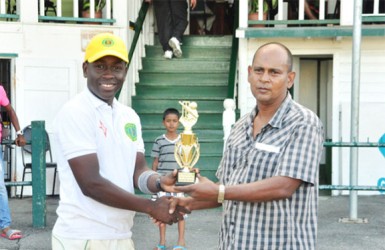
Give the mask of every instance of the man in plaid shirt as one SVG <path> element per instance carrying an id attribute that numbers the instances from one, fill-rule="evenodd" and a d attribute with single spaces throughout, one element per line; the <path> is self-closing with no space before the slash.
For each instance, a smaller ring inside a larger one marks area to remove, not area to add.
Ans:
<path id="1" fill-rule="evenodd" d="M 318 172 L 323 146 L 323 127 L 321 121 L 313 112 L 294 101 L 288 91 L 293 86 L 295 74 L 292 70 L 292 54 L 283 44 L 273 42 L 263 45 L 256 51 L 252 64 L 248 69 L 250 88 L 256 100 L 256 107 L 235 124 L 226 143 L 226 149 L 217 173 L 219 183 L 214 183 L 202 176 L 198 184 L 174 188 L 187 194 L 191 196 L 177 202 L 191 210 L 223 206 L 224 211 L 219 240 L 219 249 L 315 249 L 317 232 L 318 184 Z"/>

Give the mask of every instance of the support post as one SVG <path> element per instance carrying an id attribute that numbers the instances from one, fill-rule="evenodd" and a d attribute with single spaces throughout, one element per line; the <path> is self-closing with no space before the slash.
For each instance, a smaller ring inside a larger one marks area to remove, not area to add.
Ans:
<path id="1" fill-rule="evenodd" d="M 46 165 L 46 158 L 45 149 L 46 145 L 45 126 L 45 121 L 32 121 L 31 125 L 32 129 L 31 141 L 32 155 L 32 203 L 33 223 L 33 227 L 38 228 L 44 228 L 46 225 Z"/>
<path id="2" fill-rule="evenodd" d="M 359 96 L 360 92 L 360 70 L 361 36 L 362 16 L 361 18 L 362 8 L 362 0 L 354 0 L 354 12 L 353 29 L 352 68 L 351 98 L 351 141 L 354 142 L 358 141 L 359 131 L 359 106 L 360 100 Z M 350 149 L 350 185 L 355 187 L 358 183 L 358 148 L 355 147 Z M 358 197 L 357 191 L 352 190 L 350 193 L 350 220 L 353 221 L 357 220 L 357 195 Z"/>

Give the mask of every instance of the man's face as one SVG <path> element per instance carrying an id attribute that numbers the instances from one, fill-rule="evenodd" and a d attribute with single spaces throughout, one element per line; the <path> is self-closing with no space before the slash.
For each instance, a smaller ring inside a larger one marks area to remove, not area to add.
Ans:
<path id="1" fill-rule="evenodd" d="M 127 72 L 127 68 L 125 62 L 119 58 L 112 56 L 105 56 L 92 63 L 84 62 L 83 65 L 83 73 L 87 80 L 87 86 L 89 89 L 95 96 L 111 105 L 115 95 L 122 86 L 125 80 Z"/>
<path id="2" fill-rule="evenodd" d="M 268 45 L 260 49 L 255 56 L 252 64 L 248 69 L 248 78 L 251 90 L 259 105 L 265 105 L 269 106 L 274 105 L 280 105 L 286 96 L 288 89 L 292 87 L 295 76 L 295 72 L 289 72 L 288 56 L 285 50 L 279 46 L 275 45 Z"/>

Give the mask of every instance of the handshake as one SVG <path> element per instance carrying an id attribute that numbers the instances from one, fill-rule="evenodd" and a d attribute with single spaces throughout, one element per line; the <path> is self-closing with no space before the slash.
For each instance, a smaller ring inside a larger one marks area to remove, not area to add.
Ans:
<path id="1" fill-rule="evenodd" d="M 218 194 L 218 185 L 205 177 L 199 176 L 199 169 L 194 169 L 197 174 L 198 181 L 193 184 L 182 186 L 177 186 L 175 185 L 177 177 L 177 170 L 174 170 L 173 172 L 161 177 L 161 188 L 168 193 L 184 193 L 189 196 L 185 197 L 183 195 L 171 196 L 162 196 L 152 201 L 152 205 L 148 213 L 153 220 L 154 223 L 159 224 L 163 223 L 171 225 L 187 217 L 185 216 L 191 213 L 191 211 L 208 207 L 217 207 L 215 206 L 207 206 L 207 203 L 214 203 L 218 206 L 217 200 Z"/>

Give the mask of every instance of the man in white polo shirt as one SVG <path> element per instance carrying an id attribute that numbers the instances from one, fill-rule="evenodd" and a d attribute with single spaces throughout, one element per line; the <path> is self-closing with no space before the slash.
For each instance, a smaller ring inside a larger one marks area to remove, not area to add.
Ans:
<path id="1" fill-rule="evenodd" d="M 54 125 L 54 144 L 56 151 L 60 181 L 60 202 L 57 210 L 58 218 L 55 224 L 52 235 L 52 249 L 134 249 L 134 245 L 131 239 L 134 213 L 139 212 L 145 213 L 160 221 L 170 224 L 183 217 L 178 213 L 169 214 L 169 205 L 171 201 L 167 198 L 154 201 L 134 195 L 134 187 L 138 187 L 143 193 L 155 193 L 164 189 L 170 189 L 173 182 L 173 178 L 161 177 L 146 166 L 140 120 L 135 111 L 117 101 L 114 95 L 121 89 L 127 73 L 128 53 L 123 40 L 116 36 L 108 33 L 101 33 L 92 39 L 86 49 L 83 70 L 84 77 L 87 78 L 87 88 L 67 103 L 57 115 Z"/>

